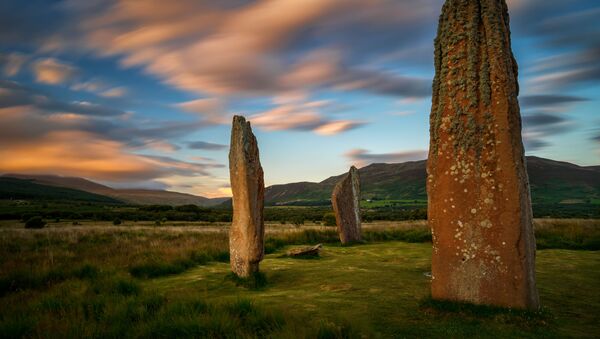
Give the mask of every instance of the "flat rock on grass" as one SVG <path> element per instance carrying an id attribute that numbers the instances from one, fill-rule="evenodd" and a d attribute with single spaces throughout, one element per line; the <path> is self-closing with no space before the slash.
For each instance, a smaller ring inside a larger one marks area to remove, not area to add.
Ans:
<path id="1" fill-rule="evenodd" d="M 289 250 L 286 254 L 290 257 L 314 257 L 319 256 L 320 251 L 324 245 L 320 244 L 316 244 L 318 245 L 308 247 L 296 248 Z"/>

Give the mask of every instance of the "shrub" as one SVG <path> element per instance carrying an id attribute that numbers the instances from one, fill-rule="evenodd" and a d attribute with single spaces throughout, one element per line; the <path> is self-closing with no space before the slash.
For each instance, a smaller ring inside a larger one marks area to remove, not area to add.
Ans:
<path id="1" fill-rule="evenodd" d="M 333 213 L 327 213 L 323 215 L 323 221 L 326 227 L 327 226 L 336 226 L 336 221 L 335 214 Z"/>
<path id="2" fill-rule="evenodd" d="M 25 223 L 25 228 L 30 229 L 39 229 L 43 228 L 46 224 L 46 222 L 44 222 L 40 216 L 36 216 L 29 218 Z"/>
<path id="3" fill-rule="evenodd" d="M 117 218 L 116 217 L 113 221 L 113 225 L 120 225 L 122 223 L 121 219 Z"/>
<path id="4" fill-rule="evenodd" d="M 292 224 L 296 227 L 301 227 L 299 226 L 304 225 L 305 221 L 303 217 L 301 216 L 295 216 L 292 220 Z"/>

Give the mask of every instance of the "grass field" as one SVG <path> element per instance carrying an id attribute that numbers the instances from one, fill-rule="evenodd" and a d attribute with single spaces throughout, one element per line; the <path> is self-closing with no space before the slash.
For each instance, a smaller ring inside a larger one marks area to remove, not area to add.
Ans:
<path id="1" fill-rule="evenodd" d="M 338 246 L 334 229 L 308 224 L 300 228 L 273 224 L 268 226 L 266 247 L 268 254 L 261 265 L 267 282 L 261 289 L 247 289 L 228 278 L 227 229 L 225 224 L 202 224 L 176 223 L 157 227 L 142 223 L 113 226 L 108 223 L 86 222 L 79 226 L 58 222 L 43 230 L 24 230 L 19 222 L 0 223 L 0 337 L 232 337 L 337 338 L 352 337 L 596 337 L 600 331 L 600 252 L 582 249 L 595 248 L 600 232 L 600 220 L 537 220 L 538 247 L 537 263 L 538 283 L 543 309 L 539 314 L 465 305 L 440 303 L 429 300 L 430 246 L 425 222 L 399 223 L 375 223 L 365 225 L 365 244 L 348 247 Z M 281 256 L 292 246 L 325 242 L 321 258 L 316 259 L 292 259 Z"/>

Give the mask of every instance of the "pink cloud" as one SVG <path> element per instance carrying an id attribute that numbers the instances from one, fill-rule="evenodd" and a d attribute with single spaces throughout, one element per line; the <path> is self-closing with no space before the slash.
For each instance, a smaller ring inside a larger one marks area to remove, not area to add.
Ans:
<path id="1" fill-rule="evenodd" d="M 324 108 L 330 104 L 328 101 L 293 101 L 277 106 L 270 110 L 254 115 L 249 118 L 252 124 L 268 131 L 291 130 L 312 131 L 317 134 L 327 136 L 334 135 L 365 125 L 367 122 L 351 120 L 331 120 L 324 117 L 319 111 L 320 108 Z"/>

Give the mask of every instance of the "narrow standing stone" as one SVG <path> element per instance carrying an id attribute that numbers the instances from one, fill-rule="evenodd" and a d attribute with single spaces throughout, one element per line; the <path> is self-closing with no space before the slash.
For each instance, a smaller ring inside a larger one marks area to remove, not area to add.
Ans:
<path id="1" fill-rule="evenodd" d="M 233 218 L 229 234 L 231 270 L 240 277 L 247 277 L 259 271 L 259 262 L 264 258 L 264 222 L 263 218 L 264 200 L 264 187 L 263 170 L 260 163 L 257 141 L 252 132 L 250 122 L 246 122 L 245 118 L 241 116 L 234 116 L 233 121 L 229 157 L 230 179 L 232 192 Z"/>
<path id="2" fill-rule="evenodd" d="M 359 200 L 360 202 L 360 184 L 358 171 L 353 165 L 348 174 L 340 181 L 336 185 L 332 194 L 332 203 L 336 218 L 337 228 L 342 244 L 352 243 L 361 241 L 361 222 Z"/>
<path id="3" fill-rule="evenodd" d="M 430 145 L 428 165 L 428 217 L 433 236 L 432 271 L 432 298 L 502 306 L 533 309 L 540 308 L 535 280 L 535 241 L 532 224 L 530 193 L 521 134 L 521 121 L 518 99 L 517 65 L 511 50 L 508 9 L 505 0 L 446 0 L 442 10 L 435 46 L 435 74 L 430 122 Z"/>

